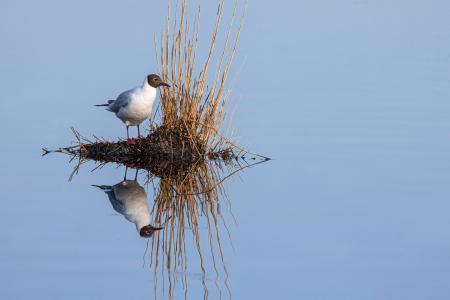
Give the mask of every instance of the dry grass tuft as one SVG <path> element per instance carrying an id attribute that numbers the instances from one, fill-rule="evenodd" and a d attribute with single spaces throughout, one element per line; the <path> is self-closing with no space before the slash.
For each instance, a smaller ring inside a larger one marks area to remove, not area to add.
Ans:
<path id="1" fill-rule="evenodd" d="M 180 4 L 177 0 L 175 11 L 172 40 L 170 34 L 170 13 L 171 5 L 170 0 L 168 5 L 166 29 L 161 32 L 161 44 L 159 55 L 155 40 L 155 48 L 157 55 L 158 71 L 162 79 L 172 83 L 172 87 L 168 89 L 161 89 L 160 100 L 160 117 L 164 126 L 177 126 L 187 128 L 194 142 L 201 145 L 200 151 L 204 154 L 215 150 L 236 147 L 233 141 L 236 137 L 232 136 L 229 140 L 224 137 L 229 129 L 233 113 L 227 119 L 228 105 L 230 94 L 238 74 L 234 77 L 227 89 L 225 89 L 225 84 L 235 52 L 247 6 L 246 2 L 240 23 L 232 39 L 230 37 L 233 23 L 237 8 L 238 1 L 236 1 L 221 57 L 218 63 L 212 84 L 207 85 L 207 76 L 223 12 L 224 0 L 221 0 L 217 12 L 209 54 L 199 73 L 194 76 L 194 67 L 196 59 L 200 15 L 201 9 L 201 1 L 192 27 L 187 21 L 187 0 L 180 0 Z M 177 19 L 177 7 L 181 4 L 181 13 L 179 23 Z M 153 130 L 157 129 L 152 123 L 151 125 Z"/>

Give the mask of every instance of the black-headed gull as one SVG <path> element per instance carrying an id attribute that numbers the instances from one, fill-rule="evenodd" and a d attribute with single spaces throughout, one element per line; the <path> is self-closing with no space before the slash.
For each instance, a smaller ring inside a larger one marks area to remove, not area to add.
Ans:
<path id="1" fill-rule="evenodd" d="M 151 237 L 155 231 L 163 229 L 150 225 L 151 218 L 148 205 L 147 195 L 144 188 L 135 181 L 129 180 L 125 180 L 112 186 L 107 185 L 95 186 L 103 190 L 108 196 L 114 210 L 123 215 L 130 222 L 135 223 L 137 231 L 138 231 L 141 237 Z"/>
<path id="2" fill-rule="evenodd" d="M 161 86 L 171 87 L 167 83 L 163 82 L 159 76 L 154 74 L 152 74 L 147 76 L 142 86 L 133 88 L 122 93 L 118 96 L 116 100 L 109 100 L 108 104 L 96 105 L 97 106 L 107 106 L 106 110 L 114 113 L 127 126 L 127 144 L 134 144 L 135 139 L 130 139 L 128 129 L 129 126 L 138 126 L 138 139 L 141 139 L 139 125 L 151 115 L 153 103 L 156 97 L 156 89 Z"/>

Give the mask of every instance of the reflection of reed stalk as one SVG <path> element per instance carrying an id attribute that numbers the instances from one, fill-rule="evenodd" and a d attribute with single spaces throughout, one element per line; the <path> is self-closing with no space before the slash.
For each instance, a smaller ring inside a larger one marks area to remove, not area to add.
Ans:
<path id="1" fill-rule="evenodd" d="M 234 251 L 230 234 L 221 211 L 221 198 L 225 199 L 225 203 L 232 217 L 231 205 L 228 195 L 228 183 L 233 178 L 228 175 L 233 175 L 246 168 L 260 163 L 242 166 L 239 161 L 234 164 L 228 163 L 224 169 L 221 163 L 207 161 L 192 166 L 181 175 L 177 176 L 168 176 L 160 179 L 159 183 L 155 188 L 155 202 L 151 213 L 153 217 L 155 226 L 164 226 L 163 230 L 155 233 L 152 244 L 150 267 L 154 267 L 155 273 L 155 290 L 157 286 L 157 269 L 161 255 L 163 268 L 161 270 L 164 279 L 164 269 L 168 271 L 169 289 L 169 295 L 171 296 L 175 287 L 177 267 L 181 267 L 184 274 L 183 285 L 187 283 L 186 279 L 187 267 L 186 240 L 186 228 L 191 229 L 193 234 L 193 243 L 197 249 L 200 259 L 200 265 L 203 275 L 202 283 L 207 294 L 209 293 L 204 279 L 205 273 L 204 260 L 200 243 L 199 223 L 202 215 L 206 218 L 209 245 L 216 274 L 216 285 L 221 294 L 218 282 L 219 272 L 217 268 L 213 239 L 217 239 L 217 243 L 223 268 L 226 275 L 225 284 L 230 293 L 227 283 L 228 275 L 225 263 L 219 231 L 220 223 L 227 230 L 231 245 Z M 150 172 L 147 178 L 147 186 L 155 177 Z"/>
<path id="2" fill-rule="evenodd" d="M 198 75 L 194 77 L 194 67 L 196 56 L 199 28 L 200 8 L 201 2 L 191 31 L 187 19 L 187 0 L 181 0 L 181 16 L 178 24 L 177 17 L 178 0 L 176 5 L 172 39 L 170 39 L 170 0 L 169 0 L 166 23 L 166 31 L 162 30 L 160 56 L 156 47 L 156 36 L 155 40 L 155 47 L 158 63 L 158 71 L 163 79 L 170 81 L 173 86 L 169 89 L 162 89 L 160 96 L 160 112 L 163 125 L 170 126 L 182 126 L 185 122 L 193 142 L 199 142 L 202 146 L 201 152 L 211 149 L 216 143 L 216 138 L 226 135 L 219 133 L 225 120 L 229 106 L 226 106 L 232 88 L 238 75 L 232 80 L 228 90 L 225 89 L 225 83 L 235 51 L 247 5 L 246 3 L 240 24 L 236 30 L 234 38 L 230 39 L 231 30 L 238 2 L 236 2 L 222 53 L 212 83 L 207 87 L 206 80 L 222 15 L 224 0 L 220 0 L 220 4 L 218 9 L 209 53 L 205 64 Z M 233 113 L 231 113 L 223 129 L 224 134 L 229 128 Z M 155 125 L 151 124 L 152 130 L 156 130 Z M 224 143 L 223 139 L 219 139 L 219 144 Z M 231 47 L 228 46 L 231 39 Z"/>
<path id="3" fill-rule="evenodd" d="M 196 168 L 190 171 L 184 179 L 172 177 L 164 178 L 160 180 L 154 206 L 152 212 L 155 224 L 162 224 L 165 220 L 169 220 L 163 231 L 155 236 L 152 247 L 152 254 L 156 248 L 155 259 L 155 270 L 157 267 L 157 258 L 159 255 L 160 248 L 158 244 L 162 241 L 164 251 L 163 262 L 168 270 L 173 269 L 172 273 L 175 281 L 175 274 L 177 266 L 181 266 L 187 273 L 187 263 L 185 249 L 185 227 L 193 228 L 192 229 L 195 244 L 199 253 L 200 257 L 202 272 L 205 273 L 198 229 L 199 215 L 206 214 L 208 229 L 211 238 L 211 232 L 212 228 L 209 216 L 212 215 L 216 235 L 219 236 L 218 221 L 220 217 L 225 226 L 225 222 L 218 208 L 219 199 L 219 195 L 224 196 L 229 204 L 227 195 L 222 186 L 218 186 L 215 190 L 201 196 L 193 195 L 182 195 L 188 193 L 194 194 L 213 186 L 218 182 L 219 174 L 213 167 L 211 162 L 194 167 Z M 216 266 L 215 258 L 212 246 L 212 240 L 210 240 L 211 251 L 217 276 L 218 272 Z M 220 238 L 217 243 L 221 249 Z M 221 251 L 221 257 L 223 262 L 223 255 Z M 170 284 L 173 278 L 169 278 Z M 223 271 L 227 272 L 225 266 Z"/>

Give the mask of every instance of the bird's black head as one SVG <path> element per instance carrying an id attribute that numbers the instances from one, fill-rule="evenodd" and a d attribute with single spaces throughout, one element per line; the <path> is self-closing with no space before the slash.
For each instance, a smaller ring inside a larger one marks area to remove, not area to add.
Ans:
<path id="1" fill-rule="evenodd" d="M 150 238 L 154 233 L 154 232 L 162 229 L 164 228 L 157 228 L 150 225 L 148 225 L 141 228 L 140 232 L 140 236 Z"/>
<path id="2" fill-rule="evenodd" d="M 154 74 L 152 74 L 147 76 L 147 81 L 149 85 L 155 88 L 162 86 L 170 87 L 171 86 L 164 82 L 163 82 L 159 76 Z"/>

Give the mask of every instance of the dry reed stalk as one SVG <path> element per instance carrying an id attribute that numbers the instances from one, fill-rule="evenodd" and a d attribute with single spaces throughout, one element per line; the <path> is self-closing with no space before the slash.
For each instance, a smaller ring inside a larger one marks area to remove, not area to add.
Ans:
<path id="1" fill-rule="evenodd" d="M 175 17 L 172 35 L 170 40 L 170 12 L 171 4 L 169 0 L 166 21 L 166 29 L 162 31 L 160 52 L 159 56 L 155 38 L 155 48 L 158 64 L 158 71 L 163 79 L 171 82 L 173 86 L 169 89 L 162 89 L 160 96 L 160 116 L 164 126 L 182 126 L 184 121 L 194 142 L 200 142 L 203 148 L 198 150 L 204 153 L 219 143 L 223 145 L 223 140 L 217 138 L 223 138 L 224 134 L 228 129 L 234 112 L 230 114 L 224 126 L 228 110 L 226 106 L 233 86 L 236 81 L 237 75 L 235 76 L 227 90 L 225 90 L 225 84 L 235 52 L 247 6 L 247 0 L 242 16 L 241 21 L 232 39 L 230 37 L 237 8 L 238 1 L 236 1 L 224 45 L 212 83 L 207 87 L 207 76 L 215 45 L 224 5 L 224 0 L 220 0 L 215 22 L 208 56 L 198 75 L 194 77 L 194 67 L 196 58 L 199 35 L 199 21 L 201 10 L 201 0 L 191 31 L 187 19 L 187 0 L 180 0 L 181 6 L 180 21 L 177 23 L 178 4 L 177 0 L 175 11 Z M 225 143 L 229 147 L 234 146 L 228 139 Z M 218 132 L 222 130 L 222 135 Z"/>

